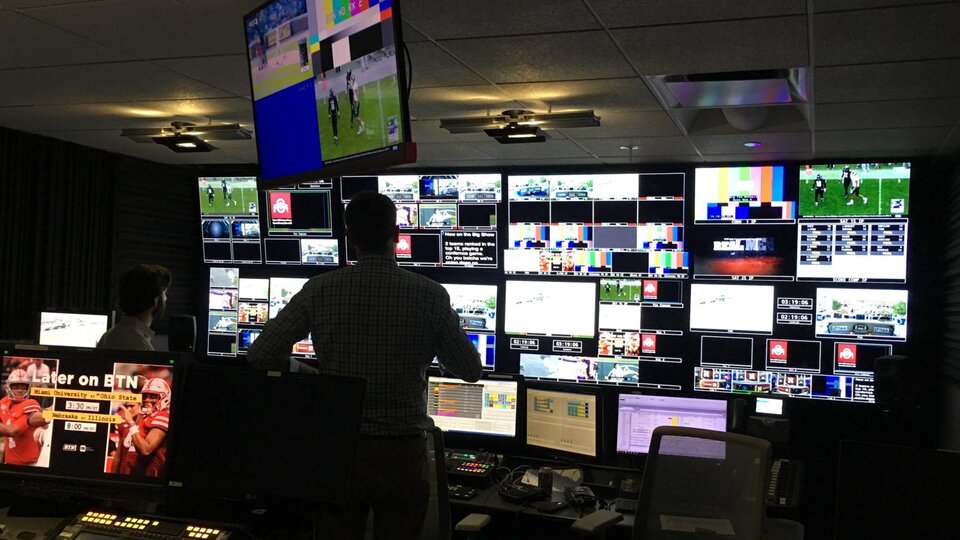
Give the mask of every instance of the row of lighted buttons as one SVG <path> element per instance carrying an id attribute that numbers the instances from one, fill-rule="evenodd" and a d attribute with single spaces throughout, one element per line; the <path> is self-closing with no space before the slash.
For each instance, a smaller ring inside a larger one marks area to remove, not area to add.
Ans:
<path id="1" fill-rule="evenodd" d="M 87 512 L 86 516 L 89 517 L 105 519 L 114 520 L 118 517 L 115 515 L 103 513 Z"/>
<path id="2" fill-rule="evenodd" d="M 205 528 L 194 526 L 187 526 L 186 529 L 188 532 L 200 534 L 213 534 L 215 535 L 220 533 L 220 529 Z M 190 536 L 194 536 L 191 533 Z M 206 536 L 202 537 L 205 538 Z"/>
<path id="3" fill-rule="evenodd" d="M 466 463 L 458 466 L 457 470 L 461 472 L 481 473 L 485 473 L 491 466 L 488 464 Z"/>
<path id="4" fill-rule="evenodd" d="M 147 519 L 127 517 L 123 519 L 125 523 L 135 524 L 139 524 L 155 526 L 159 525 L 159 521 L 152 521 Z"/>

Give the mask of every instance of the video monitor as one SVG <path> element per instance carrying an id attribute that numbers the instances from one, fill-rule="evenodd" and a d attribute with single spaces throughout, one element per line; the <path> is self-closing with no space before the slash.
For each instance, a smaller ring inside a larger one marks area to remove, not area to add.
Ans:
<path id="1" fill-rule="evenodd" d="M 712 227 L 698 227 L 696 241 L 688 243 L 693 254 L 694 279 L 704 278 L 716 280 L 747 279 L 769 281 L 794 281 L 794 258 L 796 237 L 792 228 L 777 226 L 764 227 L 736 225 L 719 225 Z"/>
<path id="2" fill-rule="evenodd" d="M 581 356 L 565 355 L 550 355 L 523 353 L 520 356 L 520 374 L 529 379 L 545 379 L 559 381 L 584 382 L 597 382 L 599 374 L 599 362 L 597 358 Z"/>
<path id="3" fill-rule="evenodd" d="M 268 315 L 269 319 L 274 319 L 285 306 L 289 303 L 293 296 L 301 290 L 309 278 L 270 277 L 270 286 L 269 309 Z M 314 356 L 314 350 L 311 337 L 307 338 L 294 344 L 292 354 L 310 357 Z"/>
<path id="4" fill-rule="evenodd" d="M 648 454 L 654 428 L 661 426 L 679 426 L 723 432 L 727 431 L 727 401 L 722 399 L 713 399 L 647 395 L 623 393 L 618 396 L 617 437 L 616 449 L 618 453 L 635 454 Z"/>
<path id="5" fill-rule="evenodd" d="M 757 396 L 755 403 L 755 411 L 757 414 L 773 416 L 783 416 L 784 402 L 782 399 L 774 398 L 761 397 Z"/>
<path id="6" fill-rule="evenodd" d="M 444 283 L 443 286 L 449 294 L 452 306 L 460 318 L 461 324 L 465 330 L 495 332 L 496 328 L 497 306 L 497 285 L 459 284 Z"/>
<path id="7" fill-rule="evenodd" d="M 694 218 L 696 224 L 738 223 L 742 224 L 765 223 L 794 223 L 797 213 L 795 196 L 788 191 L 792 187 L 787 185 L 783 166 L 746 166 L 740 167 L 697 168 L 695 174 L 695 205 Z"/>
<path id="8" fill-rule="evenodd" d="M 910 163 L 838 163 L 831 164 L 807 165 L 801 169 L 799 177 L 800 207 L 797 280 L 905 283 L 906 277 L 910 174 Z"/>
<path id="9" fill-rule="evenodd" d="M 690 331 L 771 334 L 773 330 L 774 318 L 774 287 L 761 285 L 734 285 L 693 283 L 691 287 Z"/>
<path id="10" fill-rule="evenodd" d="M 182 358 L 175 353 L 82 349 L 1 344 L 3 396 L 0 405 L 3 422 L 9 429 L 2 437 L 5 449 L 0 464 L 0 486 L 18 491 L 37 490 L 24 495 L 39 497 L 56 497 L 59 492 L 96 498 L 121 499 L 156 499 L 167 480 L 169 446 L 178 422 L 176 391 Z"/>
<path id="11" fill-rule="evenodd" d="M 873 375 L 877 358 L 892 354 L 892 345 L 873 343 L 852 343 L 843 341 L 834 343 L 834 373 L 848 373 Z"/>
<path id="12" fill-rule="evenodd" d="M 261 234 L 259 220 L 259 207 L 256 177 L 198 177 L 198 190 L 203 246 L 203 259 L 205 263 L 226 264 L 258 264 L 262 262 L 262 256 L 260 244 Z"/>
<path id="13" fill-rule="evenodd" d="M 815 333 L 817 337 L 847 339 L 858 339 L 892 341 L 905 341 L 907 336 L 907 311 L 908 291 L 888 289 L 857 289 L 817 288 Z"/>
<path id="14" fill-rule="evenodd" d="M 177 450 L 173 456 L 178 466 L 171 471 L 171 487 L 181 504 L 201 504 L 215 500 L 237 502 L 257 508 L 282 508 L 292 516 L 322 506 L 326 508 L 342 508 L 353 468 L 343 465 L 355 459 L 363 409 L 366 381 L 353 377 L 273 372 L 244 368 L 226 368 L 222 366 L 196 365 L 185 376 L 180 410 L 185 420 L 178 431 Z M 286 459 L 264 459 L 279 449 L 277 437 L 250 437 L 250 425 L 271 426 L 275 434 L 286 433 L 282 446 L 289 454 Z M 251 397 L 241 406 L 243 421 L 202 421 L 203 418 L 227 419 L 238 415 L 237 394 Z M 228 452 L 211 441 L 234 441 Z M 277 404 L 282 404 L 295 414 L 277 414 Z M 212 539 L 227 535 L 210 535 Z"/>
<path id="15" fill-rule="evenodd" d="M 514 378 L 499 376 L 489 376 L 471 384 L 459 379 L 434 376 L 430 376 L 428 381 L 427 398 L 427 413 L 433 420 L 435 425 L 445 432 L 496 437 L 517 437 L 519 387 L 519 382 Z"/>
<path id="16" fill-rule="evenodd" d="M 275 0 L 262 5 L 244 17 L 244 23 L 262 188 L 280 187 L 302 181 L 326 178 L 413 161 L 415 156 L 410 133 L 399 7 L 392 2 L 358 2 L 350 5 L 310 0 Z"/>
<path id="17" fill-rule="evenodd" d="M 815 340 L 781 339 L 766 339 L 766 370 L 801 371 L 805 371 L 817 373 L 821 372 L 822 342 Z"/>
<path id="18" fill-rule="evenodd" d="M 239 294 L 241 300 L 269 300 L 269 279 L 261 278 L 239 278 Z"/>
<path id="19" fill-rule="evenodd" d="M 268 234 L 272 237 L 294 236 L 299 237 L 332 237 L 334 230 L 332 212 L 332 195 L 330 189 L 298 189 L 294 190 L 267 190 L 266 195 L 270 210 L 267 214 Z"/>
<path id="20" fill-rule="evenodd" d="M 596 458 L 600 455 L 599 435 L 601 431 L 600 416 L 601 399 L 597 391 L 566 391 L 527 386 L 526 391 L 526 444 L 540 449 L 583 457 Z"/>
<path id="21" fill-rule="evenodd" d="M 639 174 L 554 175 L 546 176 L 518 175 L 508 177 L 508 222 L 509 239 L 504 255 L 504 271 L 509 274 L 616 276 L 631 277 L 644 276 L 685 277 L 689 266 L 689 257 L 684 247 L 683 173 L 655 175 L 663 181 L 657 182 Z M 641 191 L 648 180 L 659 187 L 651 190 L 657 195 L 641 196 Z"/>
<path id="22" fill-rule="evenodd" d="M 596 335 L 596 283 L 586 282 L 527 281 L 507 280 L 505 295 L 505 333 L 517 335 L 537 335 L 591 338 Z"/>
<path id="23" fill-rule="evenodd" d="M 401 230 L 396 249 L 396 259 L 400 266 L 458 268 L 498 268 L 498 204 L 501 198 L 499 174 L 443 175 L 404 175 L 372 177 L 345 177 L 341 179 L 341 191 L 344 204 L 348 204 L 351 197 L 363 191 L 376 191 L 389 197 L 395 202 L 397 214 L 396 224 Z M 347 242 L 347 263 L 356 263 L 356 252 Z"/>
<path id="24" fill-rule="evenodd" d="M 42 311 L 40 317 L 38 343 L 44 345 L 83 347 L 94 348 L 100 338 L 112 325 L 112 314 L 102 313 L 80 313 L 57 311 Z"/>
<path id="25" fill-rule="evenodd" d="M 722 367 L 736 367 L 749 369 L 753 367 L 753 338 L 747 337 L 721 336 L 701 336 L 700 359 L 700 364 L 704 366 L 712 365 Z"/>
<path id="26" fill-rule="evenodd" d="M 638 303 L 642 305 L 651 307 L 680 308 L 684 306 L 682 291 L 682 283 L 677 281 L 648 279 L 641 280 L 621 279 L 600 279 L 600 302 L 617 302 Z"/>
<path id="27" fill-rule="evenodd" d="M 799 216 L 804 217 L 906 217 L 909 213 L 911 165 L 908 161 L 895 163 L 840 163 L 807 165 L 800 169 L 799 180 Z"/>

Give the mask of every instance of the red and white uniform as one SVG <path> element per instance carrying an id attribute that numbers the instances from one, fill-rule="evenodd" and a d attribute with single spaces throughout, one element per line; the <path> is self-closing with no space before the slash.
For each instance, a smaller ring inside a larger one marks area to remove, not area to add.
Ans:
<path id="1" fill-rule="evenodd" d="M 15 437 L 4 437 L 5 448 L 4 457 L 4 463 L 14 465 L 34 465 L 39 458 L 40 447 L 34 438 L 34 433 L 37 428 L 29 425 L 28 420 L 32 414 L 41 412 L 41 408 L 37 400 L 27 399 L 17 401 L 11 400 L 8 396 L 0 399 L 0 422 L 9 426 L 19 426 L 20 434 Z"/>
<path id="2" fill-rule="evenodd" d="M 151 477 L 160 477 L 165 473 L 167 453 L 166 438 L 160 446 L 147 456 L 143 456 L 137 453 L 135 448 L 130 448 L 121 463 L 120 473 L 140 475 Z M 166 433 L 169 425 L 169 410 L 160 410 L 141 419 L 138 423 L 140 435 L 145 438 L 152 429 L 159 429 Z"/>

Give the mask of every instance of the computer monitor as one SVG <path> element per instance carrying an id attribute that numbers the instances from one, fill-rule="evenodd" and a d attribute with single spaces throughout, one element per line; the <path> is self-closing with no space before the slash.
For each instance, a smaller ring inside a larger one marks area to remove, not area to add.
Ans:
<path id="1" fill-rule="evenodd" d="M 448 441 L 469 436 L 505 438 L 513 438 L 517 436 L 520 382 L 518 376 L 510 375 L 488 374 L 482 379 L 473 383 L 466 382 L 460 379 L 435 376 L 430 376 L 428 380 L 427 401 L 427 413 L 433 420 L 436 426 L 443 430 Z"/>
<path id="2" fill-rule="evenodd" d="M 87 349 L 0 344 L 3 395 L 0 405 L 4 425 L 18 428 L 3 437 L 5 450 L 0 466 L 0 486 L 27 497 L 92 500 L 161 500 L 167 479 L 170 453 L 176 442 L 176 430 L 180 426 L 179 387 L 182 366 L 190 358 L 176 353 Z"/>
<path id="3" fill-rule="evenodd" d="M 619 396 L 617 420 L 617 452 L 624 454 L 648 454 L 654 428 L 661 426 L 676 426 L 723 431 L 727 430 L 727 400 L 634 394 L 622 392 Z"/>
<path id="4" fill-rule="evenodd" d="M 188 499 L 196 497 L 287 507 L 305 504 L 341 505 L 345 499 L 356 451 L 362 417 L 366 381 L 360 378 L 267 372 L 246 368 L 197 364 L 188 371 L 182 406 L 184 421 L 182 425 L 172 478 L 179 492 Z M 278 415 L 278 406 L 287 412 Z"/>
<path id="5" fill-rule="evenodd" d="M 757 396 L 755 404 L 755 413 L 760 414 L 774 416 L 783 416 L 784 400 L 777 398 L 770 398 Z"/>
<path id="6" fill-rule="evenodd" d="M 42 345 L 85 347 L 91 348 L 95 347 L 100 338 L 113 324 L 113 313 L 77 312 L 72 312 L 61 310 L 41 311 L 39 319 L 38 343 Z"/>
<path id="7" fill-rule="evenodd" d="M 601 395 L 598 388 L 569 390 L 539 386 L 527 388 L 525 393 L 526 409 L 526 444 L 538 453 L 543 453 L 553 456 L 597 459 L 601 455 L 601 444 L 599 438 L 601 431 L 600 417 Z"/>

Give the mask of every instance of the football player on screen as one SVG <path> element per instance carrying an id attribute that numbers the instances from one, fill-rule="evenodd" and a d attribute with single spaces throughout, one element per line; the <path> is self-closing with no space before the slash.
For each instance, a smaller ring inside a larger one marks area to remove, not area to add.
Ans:
<path id="1" fill-rule="evenodd" d="M 12 369 L 4 385 L 5 396 L 0 401 L 0 433 L 4 438 L 4 449 L 3 462 L 12 465 L 35 465 L 39 459 L 41 446 L 39 437 L 35 437 L 35 432 L 46 425 L 39 402 L 29 397 L 31 382 L 24 369 Z"/>
<path id="2" fill-rule="evenodd" d="M 815 206 L 819 206 L 820 201 L 822 201 L 825 195 L 826 189 L 826 182 L 823 178 L 821 174 L 817 174 L 813 187 L 815 203 Z"/>
<path id="3" fill-rule="evenodd" d="M 124 450 L 119 472 L 126 474 L 154 477 L 163 477 L 166 467 L 166 437 L 169 426 L 169 410 L 172 391 L 166 381 L 160 378 L 148 379 L 141 392 L 140 418 L 134 418 L 134 411 L 121 406 L 118 412 L 126 425 L 126 435 L 119 441 Z"/>

